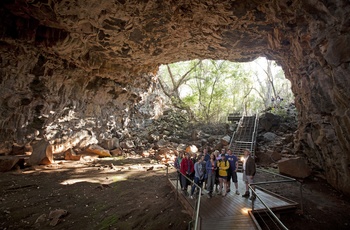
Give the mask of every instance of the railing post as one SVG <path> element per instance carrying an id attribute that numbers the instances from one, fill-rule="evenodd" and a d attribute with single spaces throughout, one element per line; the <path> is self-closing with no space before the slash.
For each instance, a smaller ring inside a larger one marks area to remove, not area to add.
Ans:
<path id="1" fill-rule="evenodd" d="M 300 203 L 301 213 L 303 214 L 304 213 L 303 210 L 303 202 L 302 187 L 302 183 L 299 181 L 298 181 L 300 185 Z"/>
<path id="2" fill-rule="evenodd" d="M 199 212 L 201 197 L 202 192 L 202 188 L 198 187 L 199 189 L 198 199 L 197 202 L 196 209 L 195 224 L 194 229 L 197 230 L 198 228 Z"/>
<path id="3" fill-rule="evenodd" d="M 175 200 L 178 200 L 178 191 L 179 177 L 178 171 L 177 170 L 176 183 L 176 187 Z"/>
<path id="4" fill-rule="evenodd" d="M 202 188 L 195 183 L 194 182 L 194 181 L 189 178 L 185 175 L 181 173 L 181 172 L 177 170 L 177 172 L 181 174 L 181 176 L 184 176 L 188 181 L 192 181 L 191 182 L 194 186 L 198 188 L 199 192 L 197 202 L 194 208 L 194 212 L 193 216 L 195 219 L 196 220 L 192 220 L 189 224 L 189 228 L 192 222 L 196 223 L 195 224 L 194 229 L 197 230 L 198 230 L 199 226 L 199 214 L 200 204 L 201 200 Z M 177 175 L 176 184 L 176 192 L 175 194 L 176 198 L 174 199 L 178 200 L 178 189 L 179 179 L 179 175 Z M 175 166 L 170 165 L 173 167 Z"/>

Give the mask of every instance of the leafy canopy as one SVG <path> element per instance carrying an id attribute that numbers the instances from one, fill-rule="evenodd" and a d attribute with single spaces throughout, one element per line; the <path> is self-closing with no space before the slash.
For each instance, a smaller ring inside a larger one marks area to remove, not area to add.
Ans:
<path id="1" fill-rule="evenodd" d="M 229 113 L 239 113 L 249 115 L 275 106 L 271 99 L 279 96 L 284 99 L 279 106 L 290 102 L 294 99 L 290 89 L 290 83 L 284 76 L 282 69 L 276 65 L 273 61 L 269 61 L 263 58 L 260 58 L 251 63 L 237 63 L 221 60 L 194 60 L 169 64 L 160 66 L 158 74 L 159 83 L 165 96 L 171 104 L 173 106 L 187 111 L 192 119 L 203 122 L 225 122 Z"/>

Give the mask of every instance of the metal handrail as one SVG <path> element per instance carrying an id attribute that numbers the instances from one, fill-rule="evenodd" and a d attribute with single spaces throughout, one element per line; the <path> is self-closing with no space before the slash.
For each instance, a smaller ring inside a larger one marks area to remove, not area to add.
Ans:
<path id="1" fill-rule="evenodd" d="M 234 142 L 237 142 L 235 141 L 234 140 L 235 136 L 237 132 L 237 128 L 238 129 L 237 127 L 236 131 L 234 131 L 233 135 L 232 135 L 229 147 L 230 150 L 232 146 L 233 141 Z M 242 115 L 237 125 L 238 128 L 241 124 L 243 120 L 244 115 L 242 113 Z"/>
<path id="2" fill-rule="evenodd" d="M 252 134 L 251 149 L 250 149 L 252 153 L 253 157 L 255 154 L 255 152 L 253 148 L 254 148 L 255 143 L 254 143 L 256 139 L 257 130 L 257 126 L 258 116 L 256 113 L 255 118 L 254 125 L 254 129 Z"/>
<path id="3" fill-rule="evenodd" d="M 258 198 L 260 201 L 266 208 L 271 215 L 278 223 L 283 229 L 288 230 L 288 229 L 280 220 L 273 212 L 268 206 L 260 197 L 251 186 L 250 183 L 248 186 L 256 198 Z M 254 198 L 252 201 L 252 210 L 254 210 L 253 206 L 254 202 Z"/>
<path id="4" fill-rule="evenodd" d="M 183 176 L 194 185 L 199 189 L 198 198 L 196 202 L 196 208 L 194 210 L 194 214 L 192 218 L 193 218 L 195 222 L 194 229 L 197 230 L 199 226 L 198 227 L 199 215 L 200 204 L 201 200 L 202 188 L 195 183 L 194 184 L 194 180 L 192 180 L 188 177 L 182 173 L 172 164 L 169 165 L 171 166 L 175 169 Z M 177 176 L 176 181 L 177 179 L 176 186 L 177 192 L 178 190 L 178 182 L 179 178 Z M 167 171 L 168 169 L 169 163 L 168 165 L 167 163 Z"/>
<path id="5" fill-rule="evenodd" d="M 259 199 L 260 201 L 266 208 L 274 219 L 279 223 L 281 227 L 287 230 L 289 229 L 279 220 L 279 219 L 260 197 L 255 191 L 252 186 L 266 184 L 286 183 L 287 182 L 299 182 L 300 186 L 300 198 L 301 202 L 300 204 L 301 212 L 303 212 L 303 202 L 302 189 L 302 185 L 299 181 L 294 178 L 293 178 L 275 173 L 262 169 L 257 169 L 257 171 L 261 171 L 277 176 L 284 178 L 284 180 L 274 181 L 257 182 L 249 184 L 248 185 L 249 189 L 251 190 L 255 197 Z M 252 201 L 252 211 L 254 211 L 254 198 Z"/>
<path id="6" fill-rule="evenodd" d="M 229 148 L 227 149 L 231 149 L 232 143 L 234 139 L 235 133 L 236 135 L 236 131 L 234 131 L 230 141 Z"/>
<path id="7" fill-rule="evenodd" d="M 235 143 L 242 143 L 251 144 L 253 142 L 247 141 L 235 141 Z"/>

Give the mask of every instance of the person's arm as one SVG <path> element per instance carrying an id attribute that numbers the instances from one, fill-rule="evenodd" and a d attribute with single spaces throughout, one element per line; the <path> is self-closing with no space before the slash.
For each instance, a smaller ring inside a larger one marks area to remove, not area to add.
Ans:
<path id="1" fill-rule="evenodd" d="M 179 170 L 180 166 L 179 168 L 178 158 L 176 156 L 174 163 L 175 168 Z"/>
<path id="2" fill-rule="evenodd" d="M 186 174 L 186 170 L 185 163 L 186 161 L 187 160 L 183 159 L 180 164 L 180 171 L 181 173 Z"/>
<path id="3" fill-rule="evenodd" d="M 212 168 L 211 161 L 207 161 L 206 164 L 206 170 L 208 173 L 211 169 L 212 171 Z"/>
<path id="4" fill-rule="evenodd" d="M 198 176 L 199 178 L 200 174 L 199 166 L 198 162 L 194 164 L 195 177 L 196 176 Z"/>
<path id="5" fill-rule="evenodd" d="M 192 161 L 188 162 L 190 163 L 190 170 L 191 170 L 190 174 L 194 172 L 194 165 Z"/>
<path id="6" fill-rule="evenodd" d="M 249 177 L 253 178 L 255 174 L 255 162 L 253 158 L 249 157 L 247 160 L 246 167 L 246 175 L 251 176 Z"/>
<path id="7" fill-rule="evenodd" d="M 225 164 L 221 164 L 224 166 L 220 167 L 221 170 L 225 170 L 229 169 L 230 164 L 229 163 L 227 160 L 226 162 L 223 163 Z"/>

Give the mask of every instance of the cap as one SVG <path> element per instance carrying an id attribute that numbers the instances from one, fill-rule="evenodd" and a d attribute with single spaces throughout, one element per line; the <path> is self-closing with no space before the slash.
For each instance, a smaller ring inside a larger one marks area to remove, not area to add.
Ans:
<path id="1" fill-rule="evenodd" d="M 221 157 L 225 157 L 226 155 L 225 154 L 221 154 Z"/>

